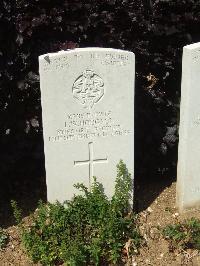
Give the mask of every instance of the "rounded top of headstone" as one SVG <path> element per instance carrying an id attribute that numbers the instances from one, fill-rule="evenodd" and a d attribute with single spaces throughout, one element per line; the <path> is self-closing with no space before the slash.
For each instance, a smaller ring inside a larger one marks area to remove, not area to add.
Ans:
<path id="1" fill-rule="evenodd" d="M 184 49 L 194 50 L 195 49 L 200 49 L 200 42 L 196 43 L 195 43 L 188 45 L 184 46 Z"/>
<path id="2" fill-rule="evenodd" d="M 44 54 L 39 56 L 39 60 L 44 59 L 48 57 L 54 57 L 67 54 L 79 53 L 86 52 L 107 52 L 124 53 L 128 53 L 133 55 L 134 57 L 134 53 L 130 51 L 118 49 L 110 48 L 92 47 L 89 47 L 85 48 L 77 48 L 73 49 L 63 50 L 53 53 Z"/>

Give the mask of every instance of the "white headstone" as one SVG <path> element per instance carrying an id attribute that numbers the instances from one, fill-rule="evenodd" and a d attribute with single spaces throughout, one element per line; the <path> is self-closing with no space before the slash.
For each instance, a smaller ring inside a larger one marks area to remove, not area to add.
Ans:
<path id="1" fill-rule="evenodd" d="M 47 193 L 48 201 L 53 202 L 56 200 L 62 202 L 71 198 L 77 191 L 72 184 L 82 183 L 89 187 L 93 176 L 97 177 L 98 181 L 102 183 L 105 189 L 105 193 L 110 197 L 114 190 L 116 174 L 116 166 L 121 158 L 125 162 L 131 174 L 133 175 L 134 160 L 134 86 L 135 60 L 133 52 L 103 48 L 82 48 L 43 55 L 39 57 L 43 124 L 46 176 L 47 184 Z"/>
<path id="2" fill-rule="evenodd" d="M 183 48 L 182 77 L 181 97 L 180 116 L 179 139 L 178 159 L 177 180 L 177 204 L 180 210 L 183 211 L 187 209 L 192 208 L 200 207 L 200 43 L 189 45 Z"/>

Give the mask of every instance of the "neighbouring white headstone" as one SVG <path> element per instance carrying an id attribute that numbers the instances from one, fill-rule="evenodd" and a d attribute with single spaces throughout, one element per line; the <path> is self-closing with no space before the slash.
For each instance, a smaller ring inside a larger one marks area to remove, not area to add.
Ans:
<path id="1" fill-rule="evenodd" d="M 177 181 L 177 205 L 182 212 L 187 209 L 200 207 L 200 43 L 190 45 L 186 46 L 183 49 L 182 76 L 181 98 L 180 115 L 179 140 L 178 158 Z"/>
<path id="2" fill-rule="evenodd" d="M 61 202 L 68 200 L 78 191 L 72 185 L 78 183 L 83 183 L 89 187 L 93 176 L 97 177 L 98 181 L 102 183 L 105 189 L 105 193 L 110 197 L 114 190 L 116 174 L 116 166 L 122 158 L 133 177 L 134 159 L 134 85 L 135 63 L 134 54 L 131 52 L 113 49 L 101 48 L 79 48 L 77 49 L 55 53 L 46 54 L 39 57 L 43 124 L 46 175 L 47 185 L 47 195 L 48 201 L 53 202 L 57 200 Z"/>

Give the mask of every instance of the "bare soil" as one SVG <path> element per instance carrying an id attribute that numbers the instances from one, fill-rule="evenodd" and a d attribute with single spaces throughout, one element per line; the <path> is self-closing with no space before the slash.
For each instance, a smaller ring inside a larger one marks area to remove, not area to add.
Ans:
<path id="1" fill-rule="evenodd" d="M 162 190 L 158 193 L 160 186 L 156 182 L 139 188 L 138 189 L 140 196 L 138 202 L 137 201 L 139 211 L 138 214 L 139 228 L 145 240 L 145 242 L 139 250 L 137 255 L 131 256 L 129 258 L 129 266 L 145 266 L 149 265 L 156 266 L 186 266 L 184 265 L 193 266 L 200 266 L 200 253 L 196 250 L 187 249 L 189 250 L 171 249 L 170 244 L 166 239 L 164 239 L 158 227 L 163 227 L 169 224 L 178 222 L 188 218 L 195 217 L 200 219 L 200 212 L 198 211 L 188 212 L 183 214 L 179 214 L 175 206 L 176 183 L 174 181 L 170 184 L 164 184 Z M 41 265 L 32 263 L 24 251 L 21 245 L 18 228 L 17 226 L 9 226 L 6 230 L 9 235 L 9 242 L 6 247 L 6 248 L 0 251 L 0 265 L 14 265 L 12 266 L 21 265 L 27 266 L 36 265 Z M 152 198 L 149 198 L 150 194 Z"/>

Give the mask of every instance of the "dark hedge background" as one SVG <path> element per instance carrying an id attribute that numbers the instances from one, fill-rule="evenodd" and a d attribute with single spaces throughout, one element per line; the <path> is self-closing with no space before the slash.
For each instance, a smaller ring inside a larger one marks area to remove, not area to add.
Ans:
<path id="1" fill-rule="evenodd" d="M 0 158 L 1 195 L 0 200 L 4 203 L 13 197 L 19 200 L 26 199 L 24 204 L 35 203 L 40 197 L 45 198 L 45 179 L 40 96 L 38 69 L 38 56 L 42 54 L 70 48 L 91 46 L 108 47 L 130 50 L 136 54 L 135 123 L 135 150 L 136 164 L 135 174 L 136 182 L 143 180 L 151 180 L 155 177 L 164 178 L 175 178 L 176 174 L 178 134 L 178 123 L 180 92 L 182 47 L 193 42 L 200 41 L 200 0 L 190 0 L 173 1 L 165 0 L 98 0 L 85 1 L 75 0 L 18 0 L 14 1 L 2 0 L 0 5 Z"/>

